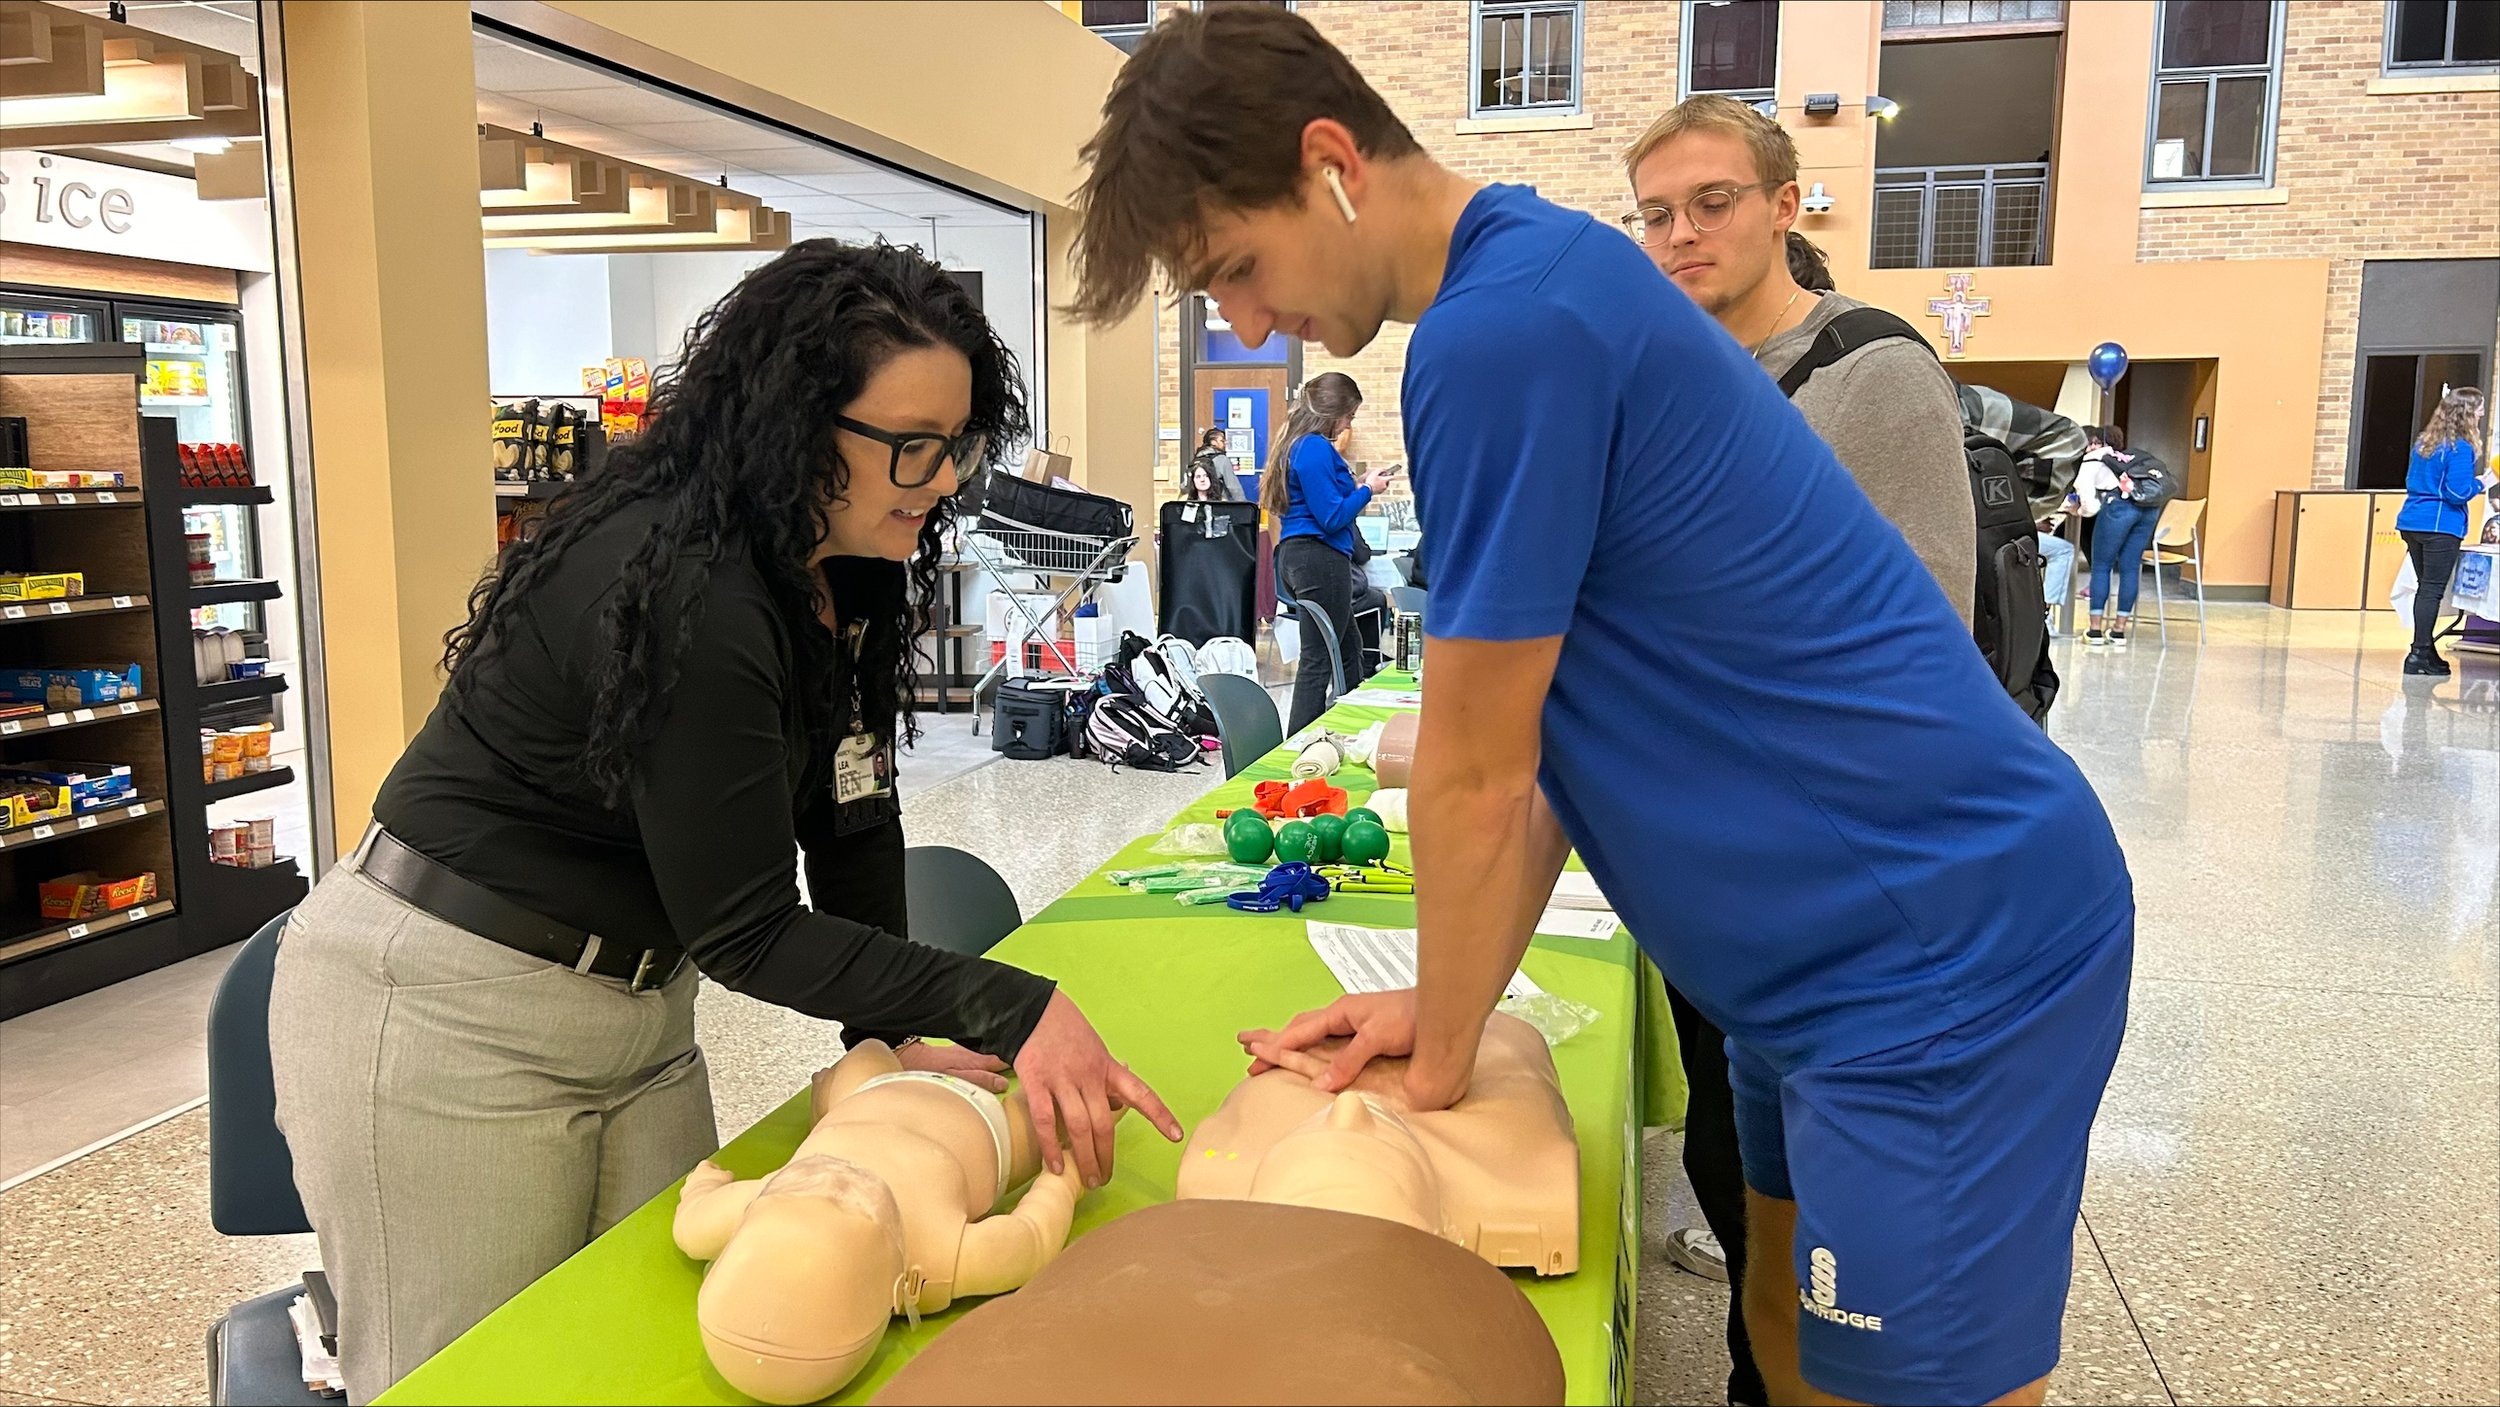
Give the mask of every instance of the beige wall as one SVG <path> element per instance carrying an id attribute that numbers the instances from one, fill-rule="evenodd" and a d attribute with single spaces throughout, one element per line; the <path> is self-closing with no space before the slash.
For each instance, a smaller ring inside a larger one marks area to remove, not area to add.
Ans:
<path id="1" fill-rule="evenodd" d="M 311 438 L 335 832 L 341 854 L 361 836 L 376 789 L 435 702 L 443 633 L 462 618 L 466 593 L 494 552 L 495 524 L 484 416 L 487 388 L 483 274 L 479 253 L 473 64 L 466 11 L 457 5 L 290 3 L 277 7 L 288 56 L 288 97 Z"/>

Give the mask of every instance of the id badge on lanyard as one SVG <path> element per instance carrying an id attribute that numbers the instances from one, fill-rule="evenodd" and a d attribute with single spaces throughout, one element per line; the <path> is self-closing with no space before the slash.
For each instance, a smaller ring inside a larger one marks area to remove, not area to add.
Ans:
<path id="1" fill-rule="evenodd" d="M 837 747 L 830 786 L 836 806 L 835 831 L 838 836 L 851 835 L 890 822 L 900 814 L 893 786 L 894 762 L 892 747 L 864 727 L 864 701 L 857 674 L 861 626 L 854 625 L 847 634 L 847 650 L 852 692 L 850 730 Z"/>

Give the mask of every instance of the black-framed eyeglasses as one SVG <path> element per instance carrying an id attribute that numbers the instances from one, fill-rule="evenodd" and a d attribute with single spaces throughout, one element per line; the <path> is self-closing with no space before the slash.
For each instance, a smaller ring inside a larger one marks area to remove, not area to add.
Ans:
<path id="1" fill-rule="evenodd" d="M 922 432 L 894 432 L 839 414 L 833 420 L 839 428 L 890 447 L 889 480 L 898 488 L 919 488 L 935 480 L 945 464 L 952 461 L 960 478 L 968 478 L 982 467 L 986 446 L 986 434 L 976 430 L 953 436 Z"/>
<path id="2" fill-rule="evenodd" d="M 1726 227 L 1732 218 L 1734 206 L 1740 197 L 1752 191 L 1774 189 L 1781 183 L 1765 181 L 1729 188 L 1709 188 L 1696 193 L 1683 203 L 1682 208 L 1686 219 L 1697 233 L 1710 233 Z M 1644 245 L 1661 243 L 1671 236 L 1678 208 L 1673 202 L 1653 202 L 1644 204 L 1619 218 L 1619 223 Z"/>

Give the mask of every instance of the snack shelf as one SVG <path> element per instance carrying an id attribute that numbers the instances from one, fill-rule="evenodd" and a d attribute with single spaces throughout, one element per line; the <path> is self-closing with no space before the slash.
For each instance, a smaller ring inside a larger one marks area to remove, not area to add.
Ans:
<path id="1" fill-rule="evenodd" d="M 145 502 L 141 489 L 13 489 L 0 492 L 0 508 L 21 510 L 140 506 Z"/>
<path id="2" fill-rule="evenodd" d="M 292 682 L 282 674 L 199 685 L 194 678 L 192 611 L 201 606 L 278 601 L 282 584 L 261 576 L 192 585 L 185 514 L 206 507 L 251 507 L 274 502 L 270 486 L 189 484 L 174 419 L 141 411 L 192 399 L 146 394 L 144 350 L 129 343 L 0 348 L 0 413 L 27 419 L 33 461 L 60 464 L 71 446 L 79 469 L 121 470 L 127 488 L 0 490 L 0 510 L 17 510 L 9 570 L 48 575 L 75 571 L 124 593 L 0 603 L 0 664 L 31 670 L 127 661 L 141 667 L 148 697 L 0 718 L 0 761 L 85 757 L 129 767 L 140 796 L 87 813 L 0 830 L 0 884 L 20 901 L 0 914 L 0 1019 L 10 1018 L 242 940 L 304 897 L 306 873 L 291 862 L 250 871 L 213 862 L 208 811 L 213 802 L 285 785 L 297 775 L 282 768 L 211 785 L 196 771 L 200 730 L 273 715 Z M 144 904 L 73 923 L 41 921 L 32 902 L 40 884 L 87 869 L 109 881 L 153 873 L 158 897 Z M 255 515 L 244 514 L 242 570 L 263 570 Z M 61 740 L 29 737 L 83 728 L 94 730 Z"/>
<path id="3" fill-rule="evenodd" d="M 238 679 L 196 686 L 204 710 L 217 708 L 246 700 L 269 698 L 291 687 L 285 675 L 269 674 L 256 678 Z"/>
<path id="4" fill-rule="evenodd" d="M 162 798 L 140 798 L 133 801 L 71 816 L 55 818 L 0 830 L 0 850 L 21 850 L 50 841 L 91 833 L 166 813 L 167 805 Z"/>
<path id="5" fill-rule="evenodd" d="M 180 501 L 186 506 L 265 506 L 274 503 L 273 492 L 269 486 L 256 484 L 247 486 L 199 487 L 183 487 L 179 493 Z"/>
<path id="6" fill-rule="evenodd" d="M 234 579 L 195 584 L 190 587 L 187 604 L 193 608 L 218 604 L 275 600 L 283 594 L 281 584 L 271 579 Z"/>
<path id="7" fill-rule="evenodd" d="M 24 621 L 40 621 L 72 616 L 100 615 L 126 611 L 150 609 L 151 602 L 147 594 L 134 594 L 6 602 L 0 604 L 0 624 Z"/>
<path id="8" fill-rule="evenodd" d="M 0 963 L 36 955 L 47 950 L 174 916 L 177 910 L 173 901 L 160 899 L 76 922 L 43 926 L 16 936 L 0 935 Z"/>
<path id="9" fill-rule="evenodd" d="M 206 803 L 212 804 L 291 783 L 295 778 L 292 769 L 280 766 L 263 773 L 250 773 L 230 780 L 203 784 Z"/>
<path id="10" fill-rule="evenodd" d="M 0 719 L 0 739 L 66 730 L 160 711 L 160 700 L 153 698 L 144 698 Z"/>

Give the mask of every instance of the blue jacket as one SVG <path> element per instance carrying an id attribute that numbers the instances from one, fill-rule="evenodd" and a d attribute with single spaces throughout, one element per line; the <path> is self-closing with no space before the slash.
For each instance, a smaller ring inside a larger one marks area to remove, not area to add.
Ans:
<path id="1" fill-rule="evenodd" d="M 2406 482 L 2407 499 L 2397 518 L 2398 530 L 2437 533 L 2463 538 L 2467 531 L 2468 507 L 2481 489 L 2477 473 L 2474 447 L 2465 440 L 2450 441 L 2427 455 L 2417 448 L 2411 453 Z"/>
<path id="2" fill-rule="evenodd" d="M 1291 476 L 1289 502 L 1278 537 L 1280 543 L 1299 537 L 1313 537 L 1350 558 L 1354 552 L 1354 523 L 1373 498 L 1370 488 L 1357 486 L 1345 460 L 1325 437 L 1313 432 L 1296 441 L 1289 453 L 1287 468 Z"/>

